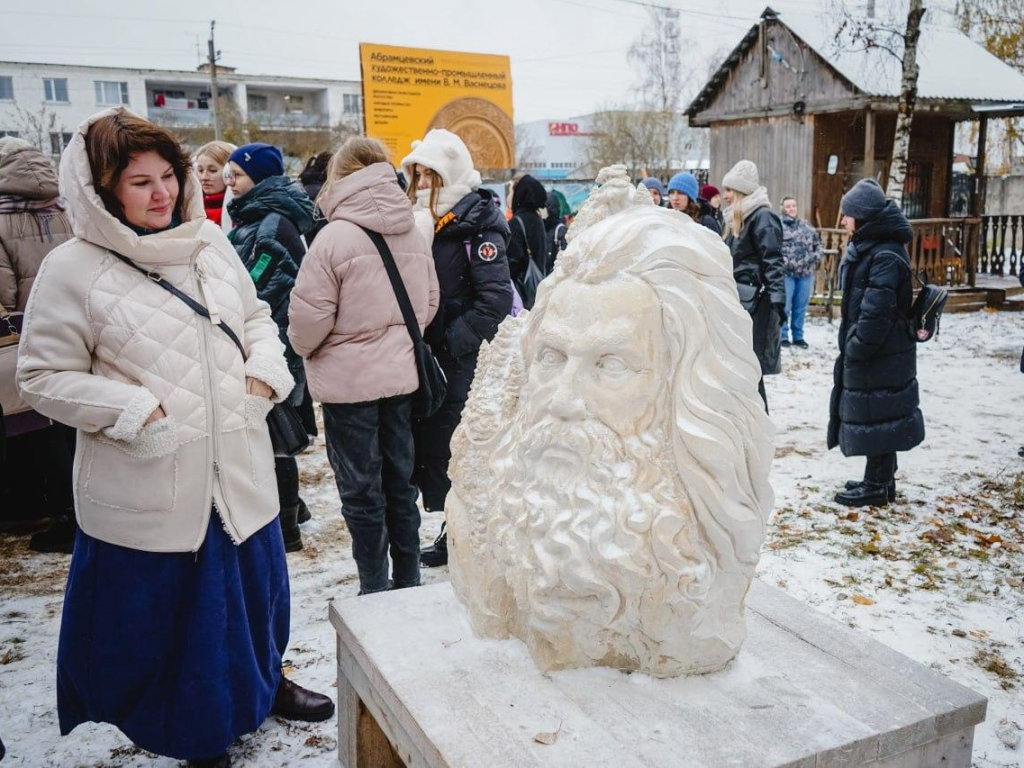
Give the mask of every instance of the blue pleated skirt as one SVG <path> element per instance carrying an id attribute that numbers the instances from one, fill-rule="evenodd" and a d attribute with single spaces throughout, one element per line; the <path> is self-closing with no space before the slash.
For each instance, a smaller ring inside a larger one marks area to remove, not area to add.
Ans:
<path id="1" fill-rule="evenodd" d="M 239 546 L 234 545 L 214 510 L 204 543 L 197 553 L 149 553 L 101 542 L 79 531 L 70 568 L 61 625 L 57 663 L 58 712 L 62 736 L 84 722 L 112 723 L 140 748 L 176 759 L 202 759 L 222 755 L 238 736 L 257 730 L 269 714 L 281 675 L 281 661 L 288 642 L 290 607 L 288 576 L 280 525 L 274 520 Z"/>

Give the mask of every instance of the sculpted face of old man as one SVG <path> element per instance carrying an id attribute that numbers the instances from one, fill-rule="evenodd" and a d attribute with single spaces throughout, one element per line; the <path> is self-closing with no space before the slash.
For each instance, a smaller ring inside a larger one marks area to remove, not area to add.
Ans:
<path id="1" fill-rule="evenodd" d="M 665 676 L 719 669 L 737 652 L 745 632 L 742 610 L 772 500 L 766 476 L 773 449 L 771 429 L 756 389 L 760 370 L 751 350 L 749 317 L 738 304 L 728 254 L 721 242 L 686 217 L 651 206 L 644 190 L 636 192 L 617 168 L 602 173 L 604 184 L 583 209 L 554 275 L 542 285 L 533 313 L 504 322 L 494 342 L 483 351 L 463 422 L 454 439 L 448 518 L 453 582 L 477 633 L 487 637 L 517 636 L 525 641 L 540 669 L 602 665 Z"/>

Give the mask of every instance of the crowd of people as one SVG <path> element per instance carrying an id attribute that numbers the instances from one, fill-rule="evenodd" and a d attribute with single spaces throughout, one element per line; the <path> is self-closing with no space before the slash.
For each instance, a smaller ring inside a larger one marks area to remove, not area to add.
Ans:
<path id="1" fill-rule="evenodd" d="M 516 177 L 507 213 L 483 183 L 466 144 L 450 130 L 432 129 L 395 168 L 381 142 L 360 136 L 310 159 L 297 181 L 287 176 L 281 149 L 265 144 L 207 143 L 190 156 L 171 132 L 118 107 L 95 115 L 79 128 L 61 158 L 59 181 L 43 153 L 19 139 L 0 139 L 0 312 L 20 321 L 16 389 L 25 406 L 0 418 L 14 450 L 34 450 L 46 472 L 45 498 L 51 525 L 30 542 L 36 550 L 72 552 L 57 661 L 57 697 L 61 732 L 90 721 L 113 723 L 142 748 L 201 766 L 229 765 L 228 746 L 271 715 L 314 722 L 332 717 L 334 702 L 283 677 L 280 664 L 289 634 L 288 553 L 299 549 L 309 511 L 302 500 L 295 452 L 277 448 L 265 421 L 274 408 L 292 409 L 307 435 L 318 434 L 313 402 L 321 404 L 327 455 L 335 477 L 362 594 L 419 586 L 422 568 L 447 564 L 445 528 L 431 546 L 420 550 L 420 510 L 443 514 L 449 483 L 450 444 L 472 384 L 478 352 L 506 316 L 532 307 L 538 283 L 551 273 L 566 242 L 567 222 L 557 197 L 529 174 Z M 852 237 L 842 267 L 843 305 L 828 444 L 867 458 L 866 474 L 835 496 L 841 504 L 885 504 L 894 499 L 896 456 L 923 441 L 924 426 L 918 403 L 907 220 L 876 183 L 866 179 L 843 197 L 843 223 Z M 732 256 L 738 299 L 751 316 L 754 348 L 764 376 L 780 373 L 782 346 L 806 347 L 804 322 L 822 242 L 788 197 L 776 214 L 754 163 L 743 160 L 722 177 L 720 190 L 686 173 L 642 180 L 654 201 L 721 235 Z M 427 411 L 418 410 L 418 336 L 427 342 L 448 383 L 442 399 Z"/>

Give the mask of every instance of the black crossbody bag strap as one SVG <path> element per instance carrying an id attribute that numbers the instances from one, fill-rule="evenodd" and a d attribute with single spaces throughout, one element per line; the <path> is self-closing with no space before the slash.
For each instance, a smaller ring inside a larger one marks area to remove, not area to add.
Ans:
<path id="1" fill-rule="evenodd" d="M 360 227 L 373 243 L 379 252 L 386 270 L 410 336 L 415 344 L 419 344 L 422 340 L 422 335 L 409 297 L 391 251 L 382 235 L 364 227 Z"/>
<path id="2" fill-rule="evenodd" d="M 143 275 L 156 284 L 173 295 L 187 305 L 197 314 L 211 321 L 210 312 L 206 307 L 179 289 L 157 273 L 148 271 L 121 254 L 111 251 L 114 256 Z M 237 335 L 228 325 L 222 321 L 216 324 L 232 341 L 238 349 L 244 361 L 248 360 L 243 346 Z"/>

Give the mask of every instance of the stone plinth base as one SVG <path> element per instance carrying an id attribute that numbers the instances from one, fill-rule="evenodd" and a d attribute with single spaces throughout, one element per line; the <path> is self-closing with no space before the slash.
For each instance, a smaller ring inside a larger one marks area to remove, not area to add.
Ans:
<path id="1" fill-rule="evenodd" d="M 472 634 L 464 611 L 447 583 L 334 602 L 330 614 L 338 639 L 339 760 L 347 768 L 386 768 L 390 766 L 615 766 L 744 766 L 885 766 L 970 766 L 974 726 L 985 718 L 986 699 L 879 643 L 846 628 L 774 588 L 755 581 L 747 601 L 748 637 L 739 655 L 724 671 L 710 675 L 662 680 L 600 668 L 539 674 L 521 641 L 479 640 Z"/>

